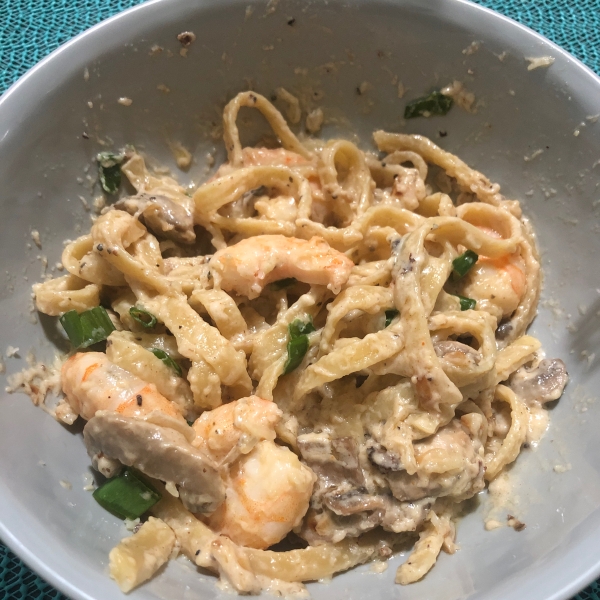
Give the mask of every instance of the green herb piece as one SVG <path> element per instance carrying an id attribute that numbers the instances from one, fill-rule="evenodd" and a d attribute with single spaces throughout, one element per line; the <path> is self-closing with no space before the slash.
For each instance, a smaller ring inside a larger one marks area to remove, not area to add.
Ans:
<path id="1" fill-rule="evenodd" d="M 290 340 L 287 345 L 288 357 L 284 367 L 284 375 L 285 375 L 295 370 L 301 363 L 305 355 L 308 350 L 309 344 L 308 336 L 303 335 L 301 336 Z"/>
<path id="2" fill-rule="evenodd" d="M 476 300 L 458 295 L 457 296 L 459 299 L 460 303 L 461 311 L 467 311 L 465 310 L 475 309 L 476 305 Z"/>
<path id="3" fill-rule="evenodd" d="M 121 519 L 135 519 L 140 517 L 161 499 L 161 495 L 151 486 L 137 477 L 131 469 L 125 469 L 120 475 L 108 480 L 93 492 L 93 496 L 102 507 Z"/>
<path id="4" fill-rule="evenodd" d="M 405 120 L 421 116 L 440 115 L 446 115 L 453 104 L 453 99 L 437 91 L 435 91 L 428 95 L 414 100 L 406 105 L 404 115 Z"/>
<path id="5" fill-rule="evenodd" d="M 479 258 L 477 254 L 471 250 L 467 250 L 466 252 L 454 259 L 452 263 L 455 280 L 456 279 L 462 278 L 475 264 Z"/>
<path id="6" fill-rule="evenodd" d="M 385 328 L 387 328 L 392 322 L 395 317 L 398 316 L 399 312 L 397 309 L 389 309 L 385 311 Z"/>
<path id="7" fill-rule="evenodd" d="M 315 330 L 311 317 L 308 322 L 304 322 L 299 319 L 294 320 L 288 327 L 290 340 L 288 342 L 287 347 L 288 357 L 284 367 L 284 375 L 290 373 L 299 366 L 308 350 L 309 346 L 308 334 Z"/>
<path id="8" fill-rule="evenodd" d="M 130 316 L 138 323 L 147 329 L 153 328 L 157 323 L 156 317 L 149 312 L 141 308 L 133 306 L 129 311 Z"/>
<path id="9" fill-rule="evenodd" d="M 71 343 L 75 349 L 86 348 L 98 342 L 105 340 L 115 328 L 111 320 L 106 311 L 103 307 L 99 306 L 78 314 L 75 310 L 69 311 L 60 317 L 60 322 L 68 336 Z"/>
<path id="10" fill-rule="evenodd" d="M 180 377 L 182 376 L 182 371 L 180 366 L 172 359 L 170 355 L 163 350 L 158 348 L 150 348 L 149 351 L 162 361 L 166 366 L 170 368 Z"/>
<path id="11" fill-rule="evenodd" d="M 285 278 L 287 279 L 282 279 L 274 282 L 271 284 L 271 288 L 276 291 L 278 291 L 291 286 L 297 283 L 297 279 L 293 278 Z"/>
<path id="12" fill-rule="evenodd" d="M 312 317 L 309 317 L 309 321 L 304 322 L 299 319 L 295 319 L 289 326 L 290 339 L 294 339 L 302 335 L 306 335 L 315 331 L 315 328 L 312 321 Z"/>
<path id="13" fill-rule="evenodd" d="M 102 152 L 97 155 L 97 158 L 100 182 L 103 190 L 109 194 L 115 194 L 120 186 L 121 182 L 121 170 L 120 166 L 123 162 L 125 158 L 125 154 L 117 154 L 109 152 Z"/>

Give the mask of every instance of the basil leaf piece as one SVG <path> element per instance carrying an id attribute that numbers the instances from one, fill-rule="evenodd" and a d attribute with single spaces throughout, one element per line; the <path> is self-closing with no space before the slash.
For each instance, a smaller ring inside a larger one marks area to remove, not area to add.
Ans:
<path id="1" fill-rule="evenodd" d="M 104 191 L 110 194 L 115 194 L 119 189 L 121 182 L 121 165 L 125 158 L 125 154 L 117 154 L 109 152 L 102 152 L 97 155 L 97 159 L 100 183 Z"/>
<path id="2" fill-rule="evenodd" d="M 288 357 L 284 367 L 284 376 L 294 370 L 299 366 L 308 350 L 309 346 L 308 334 L 316 330 L 312 322 L 312 317 L 309 317 L 309 321 L 305 322 L 299 319 L 295 319 L 292 323 L 288 325 L 289 339 L 287 346 Z"/>
<path id="3" fill-rule="evenodd" d="M 426 96 L 418 98 L 406 105 L 404 113 L 404 118 L 409 119 L 422 116 L 441 115 L 446 115 L 453 105 L 453 99 L 449 96 L 444 95 L 437 90 Z"/>
<path id="4" fill-rule="evenodd" d="M 295 319 L 288 327 L 291 340 L 302 335 L 306 335 L 315 331 L 315 328 L 312 321 L 312 317 L 309 317 L 309 322 L 304 322 L 299 319 Z"/>
<path id="5" fill-rule="evenodd" d="M 309 347 L 308 335 L 302 335 L 290 340 L 287 345 L 288 357 L 284 367 L 284 376 L 295 370 L 301 363 Z"/>

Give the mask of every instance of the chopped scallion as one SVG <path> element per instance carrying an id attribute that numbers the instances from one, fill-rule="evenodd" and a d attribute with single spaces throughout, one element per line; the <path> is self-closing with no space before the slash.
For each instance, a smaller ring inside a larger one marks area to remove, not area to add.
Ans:
<path id="1" fill-rule="evenodd" d="M 299 366 L 308 350 L 309 346 L 308 334 L 316 330 L 312 322 L 312 317 L 307 323 L 298 319 L 294 320 L 288 327 L 289 335 L 290 338 L 287 345 L 288 357 L 284 367 L 284 375 L 290 373 Z"/>
<path id="2" fill-rule="evenodd" d="M 295 319 L 289 326 L 289 330 L 290 336 L 293 339 L 302 335 L 306 335 L 315 331 L 315 328 L 312 321 L 310 317 L 308 322 L 304 322 L 299 319 Z"/>
<path id="3" fill-rule="evenodd" d="M 140 517 L 162 498 L 160 494 L 151 486 L 137 477 L 131 469 L 125 469 L 120 475 L 108 480 L 93 492 L 93 496 L 102 507 L 121 519 L 135 519 Z"/>
<path id="4" fill-rule="evenodd" d="M 149 312 L 136 306 L 132 306 L 129 311 L 130 316 L 138 323 L 147 329 L 153 328 L 157 323 L 156 317 Z"/>
<path id="5" fill-rule="evenodd" d="M 393 320 L 399 313 L 400 312 L 396 309 L 389 309 L 385 311 L 385 328 L 386 328 L 391 324 Z"/>
<path id="6" fill-rule="evenodd" d="M 282 279 L 274 282 L 271 284 L 271 288 L 276 291 L 278 291 L 291 286 L 298 282 L 295 278 L 285 278 L 287 279 Z"/>
<path id="7" fill-rule="evenodd" d="M 476 305 L 476 300 L 458 295 L 457 296 L 459 299 L 460 303 L 461 311 L 467 311 L 465 310 L 475 309 Z"/>
<path id="8" fill-rule="evenodd" d="M 99 177 L 101 185 L 104 191 L 110 194 L 115 194 L 117 191 L 121 183 L 121 170 L 120 166 L 124 160 L 125 156 L 124 154 L 117 154 L 109 152 L 102 152 L 97 155 Z"/>
<path id="9" fill-rule="evenodd" d="M 287 345 L 288 357 L 284 369 L 284 375 L 294 371 L 301 363 L 305 355 L 308 350 L 309 344 L 308 336 L 304 335 L 290 340 Z"/>
<path id="10" fill-rule="evenodd" d="M 69 311 L 60 317 L 60 322 L 68 336 L 71 343 L 75 349 L 86 348 L 105 339 L 116 329 L 106 311 L 103 307 L 99 306 L 78 314 L 75 310 Z"/>
<path id="11" fill-rule="evenodd" d="M 158 348 L 150 348 L 149 351 L 162 361 L 166 366 L 170 368 L 180 377 L 182 376 L 182 371 L 180 366 L 172 359 L 170 355 L 163 350 Z"/>
<path id="12" fill-rule="evenodd" d="M 470 269 L 474 266 L 478 259 L 478 254 L 469 249 L 461 255 L 454 259 L 452 263 L 455 280 L 456 279 L 464 277 Z"/>
<path id="13" fill-rule="evenodd" d="M 427 96 L 418 98 L 406 105 L 404 115 L 405 119 L 415 118 L 420 116 L 443 115 L 447 114 L 453 104 L 453 99 L 437 91 L 435 91 Z"/>

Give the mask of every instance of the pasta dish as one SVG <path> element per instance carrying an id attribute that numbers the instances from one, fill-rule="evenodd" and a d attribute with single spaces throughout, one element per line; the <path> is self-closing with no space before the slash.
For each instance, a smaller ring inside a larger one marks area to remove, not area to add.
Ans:
<path id="1" fill-rule="evenodd" d="M 422 136 L 375 131 L 376 152 L 363 151 L 348 140 L 296 136 L 275 106 L 257 92 L 239 93 L 224 109 L 224 139 L 228 157 L 210 180 L 190 192 L 170 177 L 153 173 L 134 149 L 98 155 L 101 184 L 108 193 L 124 192 L 94 220 L 90 232 L 67 244 L 61 260 L 68 274 L 33 286 L 39 311 L 59 318 L 75 350 L 60 368 L 61 399 L 52 412 L 62 422 L 87 421 L 82 435 L 94 468 L 108 479 L 93 492 L 99 504 L 130 523 L 134 532 L 110 552 L 110 572 L 123 591 L 132 590 L 179 553 L 217 574 L 239 593 L 305 594 L 302 582 L 322 579 L 371 560 L 385 561 L 400 543 L 415 542 L 411 555 L 397 570 L 396 583 L 407 584 L 419 580 L 433 567 L 440 551 L 455 552 L 455 524 L 464 501 L 478 493 L 516 459 L 523 445 L 534 443 L 548 423 L 544 404 L 560 397 L 568 377 L 562 360 L 545 358 L 539 341 L 525 333 L 536 313 L 541 281 L 540 262 L 532 230 L 517 201 L 506 199 L 486 177 Z M 279 143 L 242 147 L 237 122 L 241 107 L 257 108 L 269 124 Z M 26 387 L 40 405 L 53 385 Z"/>

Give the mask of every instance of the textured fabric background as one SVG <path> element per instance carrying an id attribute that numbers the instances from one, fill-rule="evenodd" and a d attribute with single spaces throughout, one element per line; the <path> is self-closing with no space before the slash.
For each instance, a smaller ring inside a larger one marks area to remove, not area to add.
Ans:
<path id="1" fill-rule="evenodd" d="M 0 0 L 0 93 L 2 93 L 27 70 L 49 53 L 70 38 L 97 23 L 119 12 L 137 4 L 143 0 Z M 595 71 L 600 74 L 600 0 L 475 0 L 480 4 L 504 14 L 537 31 L 566 49 Z M 0 600 L 67 600 L 64 596 L 40 579 L 4 546 L 0 542 Z M 600 579 L 577 596 L 573 600 L 600 600 Z"/>

